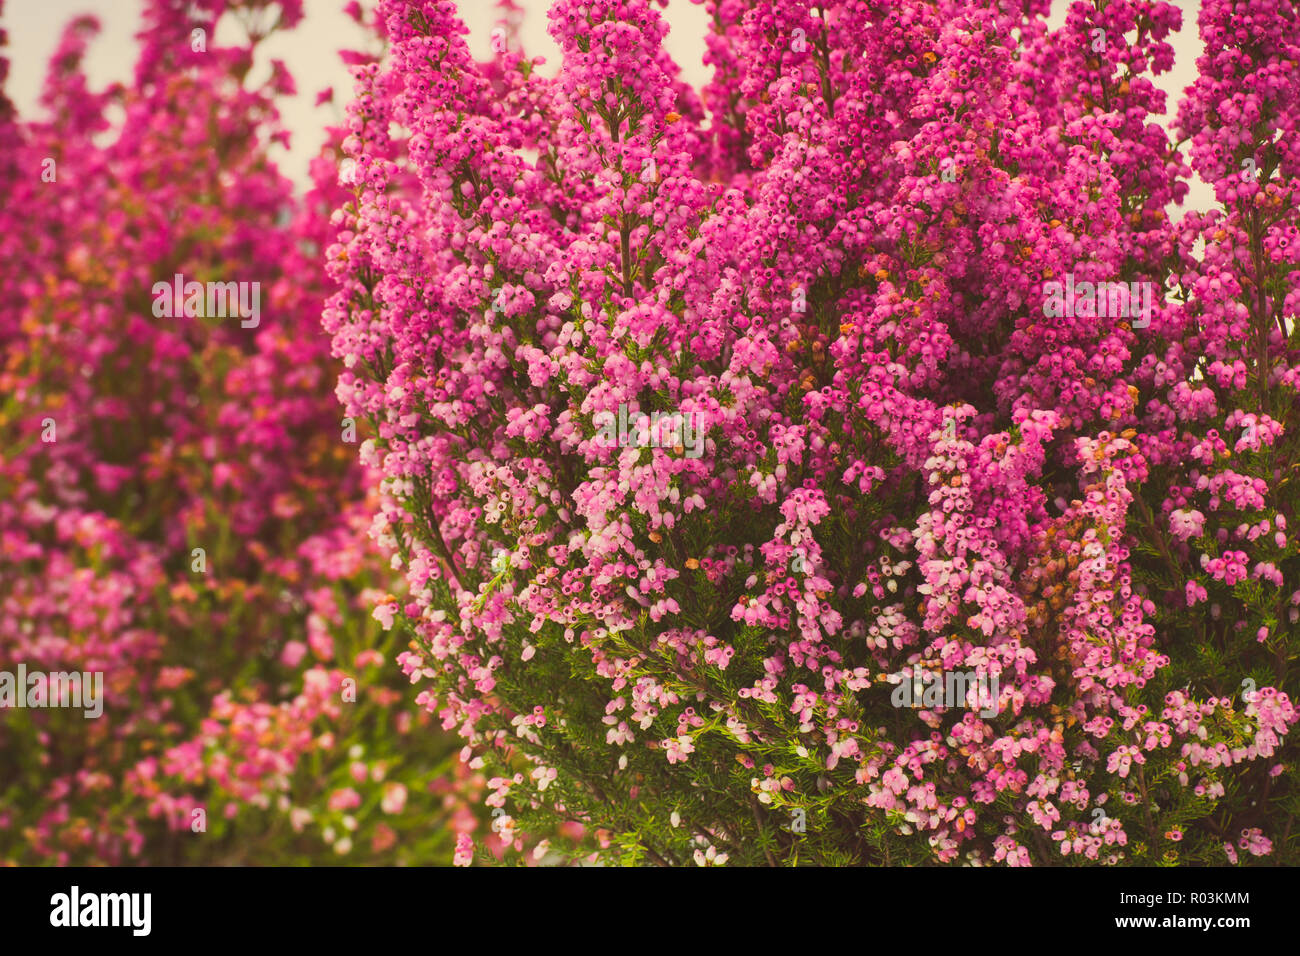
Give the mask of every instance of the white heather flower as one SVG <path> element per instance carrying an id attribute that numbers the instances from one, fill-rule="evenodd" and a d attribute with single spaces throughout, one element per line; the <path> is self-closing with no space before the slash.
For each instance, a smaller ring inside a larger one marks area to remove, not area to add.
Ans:
<path id="1" fill-rule="evenodd" d="M 704 866 L 723 865 L 728 858 L 727 854 L 719 854 L 714 846 L 709 846 L 706 852 L 696 848 L 694 855 L 694 860 L 698 866 Z"/>
<path id="2" fill-rule="evenodd" d="M 677 811 L 673 811 L 670 816 L 670 823 L 672 827 L 676 828 L 680 826 L 681 820 L 680 815 Z"/>
<path id="3" fill-rule="evenodd" d="M 539 791 L 544 791 L 557 776 L 557 771 L 553 768 L 539 767 L 532 771 L 531 775 L 537 785 Z"/>

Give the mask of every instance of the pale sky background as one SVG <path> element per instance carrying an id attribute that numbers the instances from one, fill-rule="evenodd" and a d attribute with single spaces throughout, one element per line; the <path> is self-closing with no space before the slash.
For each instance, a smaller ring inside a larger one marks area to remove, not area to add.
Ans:
<path id="1" fill-rule="evenodd" d="M 281 112 L 292 137 L 290 154 L 275 156 L 284 174 L 301 186 L 307 182 L 307 166 L 325 141 L 323 127 L 342 118 L 342 106 L 351 96 L 351 78 L 335 54 L 339 48 L 369 49 L 364 32 L 341 12 L 346 0 L 304 0 L 305 18 L 294 30 L 276 34 L 261 45 L 259 68 L 250 79 L 260 79 L 270 58 L 284 59 L 297 84 L 297 97 L 281 101 Z M 140 26 L 139 0 L 6 0 L 0 21 L 10 35 L 6 54 L 11 62 L 8 93 L 23 116 L 33 116 L 47 66 L 64 25 L 77 14 L 92 13 L 100 19 L 103 30 L 88 51 L 86 66 L 93 89 L 113 80 L 126 81 L 131 77 L 137 52 L 134 36 Z M 672 27 L 665 44 L 683 70 L 684 78 L 698 88 L 710 74 L 702 62 L 707 19 L 703 7 L 687 0 L 671 0 L 665 16 Z M 1195 60 L 1202 50 L 1195 25 L 1200 0 L 1179 3 L 1184 13 L 1182 30 L 1171 39 L 1176 53 L 1174 70 L 1159 77 L 1159 85 L 1169 94 L 1168 109 L 1173 114 L 1184 89 L 1195 77 Z M 529 56 L 546 56 L 548 73 L 558 67 L 559 53 L 546 31 L 548 0 L 518 0 L 525 11 L 521 42 Z M 479 58 L 489 58 L 489 34 L 499 15 L 492 0 L 457 0 L 461 15 L 469 27 L 471 51 Z M 1214 203 L 1211 189 L 1196 180 L 1184 208 L 1208 208 Z M 336 102 L 319 107 L 313 106 L 317 91 L 333 86 Z M 1052 27 L 1064 22 L 1067 0 L 1053 0 Z M 220 46 L 224 38 L 220 31 L 214 41 Z"/>

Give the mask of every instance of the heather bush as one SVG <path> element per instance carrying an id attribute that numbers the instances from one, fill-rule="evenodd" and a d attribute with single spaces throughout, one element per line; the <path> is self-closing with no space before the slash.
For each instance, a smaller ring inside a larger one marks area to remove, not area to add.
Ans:
<path id="1" fill-rule="evenodd" d="M 329 388 L 338 372 L 318 324 L 325 278 L 319 260 L 328 207 L 338 200 L 335 162 L 322 158 L 315 192 L 300 202 L 267 156 L 268 145 L 284 138 L 274 103 L 293 83 L 280 63 L 260 88 L 247 82 L 257 44 L 274 26 L 293 27 L 302 3 L 149 0 L 135 78 L 98 93 L 89 89 L 80 61 L 98 25 L 89 17 L 70 24 L 50 65 L 39 121 L 21 119 L 1 100 L 3 203 L 0 254 L 0 670 L 104 672 L 103 716 L 95 720 L 72 708 L 0 710 L 0 862 L 26 864 L 396 862 L 451 862 L 453 834 L 479 825 L 461 797 L 484 784 L 455 761 L 455 747 L 417 707 L 394 659 L 401 649 L 371 616 L 369 589 L 393 577 L 364 539 L 370 515 L 352 424 L 343 422 Z M 154 286 L 177 275 L 199 282 L 259 283 L 258 321 L 211 314 L 160 316 Z M 241 22 L 248 40 L 232 48 L 212 43 L 222 16 Z"/>
<path id="2" fill-rule="evenodd" d="M 1198 27 L 1206 51 L 1167 131 L 1155 76 L 1170 69 L 1179 8 L 1147 0 L 1072 3 L 1062 29 L 1047 28 L 1047 3 L 708 0 L 710 84 L 689 89 L 661 44 L 668 25 L 649 0 L 555 0 L 548 23 L 564 55 L 556 73 L 520 52 L 509 5 L 489 63 L 472 59 L 452 2 L 380 0 L 382 59 L 360 63 L 343 146 L 353 196 L 340 204 L 326 261 L 338 289 L 326 306 L 344 414 L 372 423 L 362 462 L 382 472 L 373 535 L 405 572 L 407 595 L 383 598 L 374 616 L 416 646 L 401 658 L 427 709 L 463 738 L 511 858 L 675 864 L 1153 864 L 1296 863 L 1297 576 L 1294 418 L 1298 407 L 1295 4 L 1204 0 Z M 1215 187 L 1216 209 L 1181 212 L 1193 172 Z M 1132 297 L 1097 295 L 1098 283 L 1124 283 Z M 471 861 L 475 843 L 462 834 L 456 861 Z"/>

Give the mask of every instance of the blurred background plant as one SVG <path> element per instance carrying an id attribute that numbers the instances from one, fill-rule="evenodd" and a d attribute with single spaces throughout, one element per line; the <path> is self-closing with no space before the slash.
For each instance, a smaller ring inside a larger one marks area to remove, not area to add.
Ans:
<path id="1" fill-rule="evenodd" d="M 403 647 L 372 618 L 370 588 L 392 576 L 366 538 L 371 505 L 356 449 L 366 433 L 341 420 L 331 389 L 338 370 L 320 328 L 322 212 L 337 202 L 337 164 L 327 155 L 317 161 L 315 190 L 300 199 L 266 156 L 268 144 L 284 138 L 274 103 L 293 83 L 280 63 L 257 89 L 245 84 L 256 45 L 276 29 L 291 29 L 303 15 L 301 1 L 148 0 L 134 79 L 99 91 L 89 89 L 80 65 L 98 24 L 90 17 L 71 22 L 50 65 L 39 119 L 23 119 L 0 97 L 0 178 L 5 196 L 0 225 L 0 669 L 104 671 L 106 699 L 102 719 L 88 719 L 77 709 L 13 709 L 0 712 L 0 863 L 450 863 L 455 833 L 480 826 L 466 800 L 482 782 L 456 759 L 456 744 L 410 701 L 409 682 L 392 662 Z M 188 280 L 260 283 L 261 323 L 244 329 L 238 317 L 154 318 L 151 288 L 177 274 Z M 243 45 L 213 44 L 222 17 L 240 23 Z"/>

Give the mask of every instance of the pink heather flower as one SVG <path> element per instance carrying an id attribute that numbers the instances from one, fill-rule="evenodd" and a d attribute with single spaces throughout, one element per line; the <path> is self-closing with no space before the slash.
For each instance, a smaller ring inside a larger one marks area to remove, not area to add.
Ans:
<path id="1" fill-rule="evenodd" d="M 661 741 L 661 746 L 665 749 L 668 761 L 671 764 L 680 761 L 686 761 L 688 755 L 694 752 L 694 746 L 690 735 L 683 735 L 675 738 L 669 738 Z"/>
<path id="2" fill-rule="evenodd" d="M 1253 856 L 1264 856 L 1270 854 L 1273 848 L 1272 842 L 1264 836 L 1259 828 L 1243 829 L 1241 837 L 1238 842 L 1238 848 L 1247 849 Z"/>
<path id="3" fill-rule="evenodd" d="M 372 614 L 375 620 L 379 621 L 384 631 L 391 630 L 397 609 L 396 602 L 385 602 L 375 607 Z"/>
<path id="4" fill-rule="evenodd" d="M 453 862 L 454 866 L 468 866 L 472 863 L 474 846 L 472 838 L 468 834 L 462 833 L 457 836 Z"/>
<path id="5" fill-rule="evenodd" d="M 307 654 L 309 648 L 303 642 L 295 640 L 287 641 L 282 649 L 279 661 L 287 668 L 296 668 Z"/>
<path id="6" fill-rule="evenodd" d="M 619 721 L 617 727 L 611 726 L 606 735 L 606 743 L 620 746 L 634 741 L 635 737 L 625 721 Z"/>
<path id="7" fill-rule="evenodd" d="M 308 643 L 311 650 L 318 660 L 326 662 L 333 660 L 334 656 L 334 639 L 329 632 L 321 628 L 312 629 L 309 625 L 308 636 Z"/>
<path id="8" fill-rule="evenodd" d="M 398 838 L 397 832 L 385 823 L 381 823 L 376 826 L 372 836 L 371 849 L 373 853 L 383 853 L 396 845 Z"/>
<path id="9" fill-rule="evenodd" d="M 1198 510 L 1184 510 L 1180 509 L 1171 514 L 1169 523 L 1171 533 L 1180 540 L 1186 540 L 1190 538 L 1197 537 L 1202 534 L 1205 521 L 1205 516 Z"/>
<path id="10" fill-rule="evenodd" d="M 354 809 L 360 806 L 362 802 L 360 794 L 355 790 L 349 787 L 336 790 L 330 796 L 328 806 L 330 810 L 338 811 Z"/>
<path id="11" fill-rule="evenodd" d="M 384 665 L 384 657 L 382 653 L 375 649 L 371 648 L 358 652 L 354 659 L 354 665 L 358 670 Z"/>
<path id="12" fill-rule="evenodd" d="M 400 783 L 390 782 L 384 786 L 380 806 L 384 813 L 391 815 L 400 814 L 406 805 L 408 793 L 407 788 Z"/>
<path id="13" fill-rule="evenodd" d="M 1117 773 L 1119 777 L 1126 778 L 1130 772 L 1132 764 L 1135 760 L 1139 763 L 1144 762 L 1140 753 L 1136 747 L 1127 745 L 1117 748 L 1109 757 L 1107 763 L 1107 772 Z"/>

